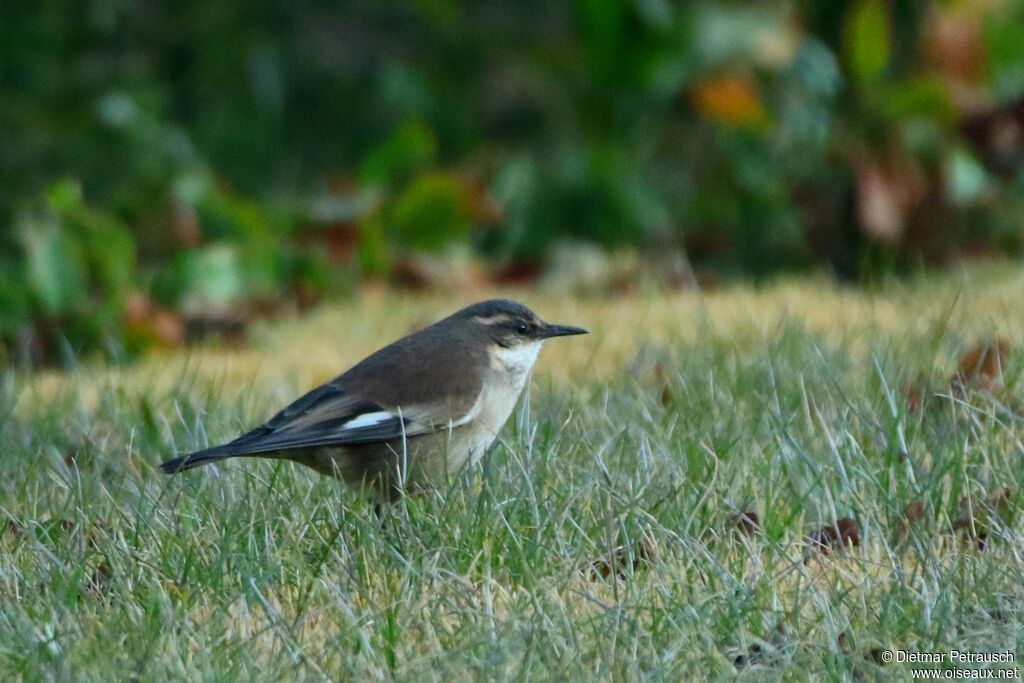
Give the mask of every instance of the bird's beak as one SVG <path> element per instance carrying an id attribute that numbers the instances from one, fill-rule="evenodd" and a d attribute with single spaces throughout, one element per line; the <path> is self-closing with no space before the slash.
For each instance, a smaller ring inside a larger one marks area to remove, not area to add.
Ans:
<path id="1" fill-rule="evenodd" d="M 587 334 L 587 330 L 579 327 L 551 324 L 549 324 L 541 331 L 540 338 L 543 339 L 554 337 Z"/>

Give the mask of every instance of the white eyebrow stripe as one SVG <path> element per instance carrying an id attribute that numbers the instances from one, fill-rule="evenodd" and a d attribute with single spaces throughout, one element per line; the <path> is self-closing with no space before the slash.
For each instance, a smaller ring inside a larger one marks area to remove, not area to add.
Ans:
<path id="1" fill-rule="evenodd" d="M 476 317 L 475 319 L 478 323 L 490 326 L 512 322 L 513 317 L 505 313 L 498 313 L 487 317 Z"/>
<path id="2" fill-rule="evenodd" d="M 385 411 L 380 411 L 371 413 L 364 413 L 353 418 L 341 425 L 341 429 L 356 429 L 373 426 L 397 418 L 395 414 Z"/>

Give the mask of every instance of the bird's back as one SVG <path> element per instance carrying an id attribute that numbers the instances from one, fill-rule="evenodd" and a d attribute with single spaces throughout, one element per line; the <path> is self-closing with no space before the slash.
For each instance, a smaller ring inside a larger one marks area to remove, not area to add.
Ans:
<path id="1" fill-rule="evenodd" d="M 354 392 L 368 400 L 389 408 L 399 408 L 404 404 L 417 405 L 446 400 L 455 408 L 468 408 L 481 390 L 482 371 L 489 362 L 486 346 L 474 338 L 448 334 L 447 329 L 452 323 L 452 318 L 447 318 L 382 348 L 337 377 L 332 383 L 348 391 Z"/>

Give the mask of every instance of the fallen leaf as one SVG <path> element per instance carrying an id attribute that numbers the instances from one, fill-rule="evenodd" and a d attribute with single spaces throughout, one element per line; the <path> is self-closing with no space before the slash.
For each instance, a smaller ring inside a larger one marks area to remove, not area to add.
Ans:
<path id="1" fill-rule="evenodd" d="M 761 532 L 761 526 L 759 516 L 755 511 L 747 510 L 738 514 L 735 519 L 735 526 L 743 535 L 752 536 Z"/>
<path id="2" fill-rule="evenodd" d="M 607 557 L 585 562 L 580 571 L 593 580 L 599 578 L 606 579 L 614 575 L 617 579 L 627 579 L 627 568 L 631 568 L 634 572 L 653 561 L 657 557 L 654 537 L 647 533 L 644 537 L 633 549 L 631 563 L 629 548 L 623 544 L 613 548 Z"/>
<path id="3" fill-rule="evenodd" d="M 85 590 L 86 594 L 104 594 L 109 586 L 112 575 L 112 570 L 109 564 L 105 562 L 101 562 L 90 574 L 86 581 Z"/>
<path id="4" fill-rule="evenodd" d="M 959 513 L 952 523 L 953 532 L 961 532 L 964 538 L 974 540 L 979 550 L 985 550 L 990 532 L 994 531 L 993 524 L 994 520 L 990 514 L 995 513 L 1001 523 L 1005 524 L 1011 521 L 1013 513 L 1010 500 L 1014 492 L 1014 488 L 1007 486 L 1002 486 L 990 492 L 982 501 L 967 495 L 961 499 Z"/>
<path id="5" fill-rule="evenodd" d="M 654 366 L 653 370 L 655 382 L 660 388 L 659 401 L 662 406 L 667 406 L 674 401 L 674 393 L 670 379 L 663 363 L 659 361 Z"/>
<path id="6" fill-rule="evenodd" d="M 977 344 L 961 357 L 956 371 L 950 381 L 955 390 L 971 389 L 989 391 L 995 387 L 1002 374 L 1007 362 L 1010 347 L 1007 339 L 1000 337 Z"/>
<path id="7" fill-rule="evenodd" d="M 925 515 L 924 503 L 920 500 L 915 500 L 906 506 L 903 513 L 894 530 L 894 540 L 899 540 L 905 537 L 911 527 L 921 521 Z"/>
<path id="8" fill-rule="evenodd" d="M 919 412 L 924 405 L 928 397 L 928 392 L 920 382 L 904 384 L 903 390 L 908 412 L 913 414 Z"/>
<path id="9" fill-rule="evenodd" d="M 99 517 L 92 521 L 86 533 L 86 540 L 89 546 L 94 549 L 97 547 L 97 533 L 105 531 L 108 527 L 105 518 Z"/>
<path id="10" fill-rule="evenodd" d="M 806 547 L 805 563 L 815 553 L 825 556 L 829 555 L 833 550 L 849 546 L 860 546 L 859 531 L 856 522 L 850 518 L 841 518 L 833 525 L 825 525 L 808 535 L 805 539 Z"/>
<path id="11" fill-rule="evenodd" d="M 913 524 L 923 519 L 925 510 L 923 502 L 919 500 L 915 500 L 906 506 L 903 517 L 909 524 Z"/>
<path id="12" fill-rule="evenodd" d="M 127 296 L 123 312 L 123 322 L 127 341 L 130 346 L 142 350 L 152 348 L 172 349 L 181 345 L 184 339 L 184 328 L 180 315 L 176 312 L 159 307 L 145 294 L 137 292 Z"/>

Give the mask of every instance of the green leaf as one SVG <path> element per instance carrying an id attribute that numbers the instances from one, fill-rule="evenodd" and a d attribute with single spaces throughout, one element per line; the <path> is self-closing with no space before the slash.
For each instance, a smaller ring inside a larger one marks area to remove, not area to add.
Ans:
<path id="1" fill-rule="evenodd" d="M 979 199 L 992 185 L 992 180 L 985 168 L 969 150 L 962 148 L 954 148 L 950 154 L 946 166 L 946 192 L 955 204 L 962 206 L 967 205 Z"/>
<path id="2" fill-rule="evenodd" d="M 10 336 L 31 322 L 30 305 L 26 283 L 20 268 L 12 264 L 0 264 L 0 338 Z"/>
<path id="3" fill-rule="evenodd" d="M 238 250 L 234 245 L 221 243 L 184 253 L 179 261 L 178 270 L 181 286 L 182 306 L 224 306 L 235 302 L 240 299 L 244 291 L 242 270 Z"/>
<path id="4" fill-rule="evenodd" d="M 414 4 L 419 15 L 428 22 L 440 28 L 451 28 L 456 26 L 462 15 L 462 3 L 458 0 L 415 0 Z"/>
<path id="5" fill-rule="evenodd" d="M 438 250 L 451 241 L 465 237 L 470 230 L 469 201 L 466 190 L 458 179 L 445 174 L 427 174 L 417 178 L 399 198 L 390 213 L 388 224 L 390 232 L 400 246 L 410 248 L 428 250 Z"/>
<path id="6" fill-rule="evenodd" d="M 933 76 L 924 76 L 898 82 L 875 90 L 873 99 L 877 98 L 880 109 L 887 118 L 899 120 L 914 117 L 928 118 L 949 125 L 955 124 L 958 114 L 951 102 L 947 87 L 943 81 Z"/>
<path id="7" fill-rule="evenodd" d="M 987 49 L 987 69 L 992 99 L 996 102 L 1012 101 L 1018 97 L 1024 88 L 1024 52 L 1021 48 L 1024 43 L 1024 6 L 1016 2 L 1016 11 L 989 12 L 986 24 L 984 45 Z"/>
<path id="8" fill-rule="evenodd" d="M 390 269 L 391 263 L 390 253 L 381 222 L 377 214 L 365 218 L 360 225 L 360 235 L 357 254 L 362 276 L 380 277 L 386 275 Z"/>
<path id="9" fill-rule="evenodd" d="M 55 211 L 62 214 L 78 210 L 83 207 L 83 199 L 81 185 L 77 181 L 65 178 L 51 184 L 47 187 L 45 195 L 47 204 Z"/>
<path id="10" fill-rule="evenodd" d="M 19 237 L 25 253 L 26 263 L 26 276 L 30 290 L 40 309 L 49 316 L 67 312 L 84 300 L 87 292 L 88 281 L 85 255 L 81 243 L 65 230 L 56 216 L 25 215 L 19 220 L 18 229 Z"/>
<path id="11" fill-rule="evenodd" d="M 419 120 L 407 120 L 400 125 L 391 136 L 371 151 L 364 160 L 359 173 L 360 183 L 364 185 L 382 185 L 402 180 L 431 163 L 435 158 L 437 151 L 437 141 L 432 131 Z"/>
<path id="12" fill-rule="evenodd" d="M 53 183 L 47 188 L 45 196 L 47 205 L 58 215 L 64 230 L 80 244 L 85 257 L 86 275 L 102 288 L 102 295 L 107 302 L 117 303 L 132 285 L 135 271 L 135 247 L 133 235 L 120 221 L 110 214 L 87 205 L 83 198 L 80 184 L 75 180 L 63 179 Z"/>
<path id="13" fill-rule="evenodd" d="M 844 33 L 844 55 L 847 68 L 856 81 L 863 83 L 874 80 L 882 75 L 888 63 L 890 54 L 890 31 L 889 20 L 883 0 L 861 0 L 852 5 L 845 18 Z"/>
<path id="14" fill-rule="evenodd" d="M 615 67 L 621 55 L 621 47 L 627 4 L 621 0 L 578 0 L 575 4 L 575 12 L 580 36 L 594 75 L 599 78 L 608 78 Z"/>

